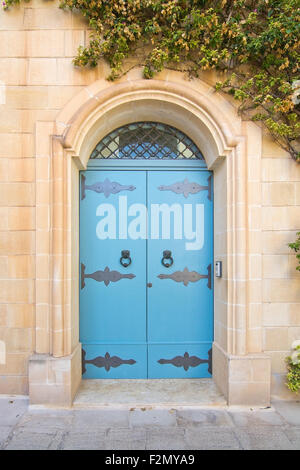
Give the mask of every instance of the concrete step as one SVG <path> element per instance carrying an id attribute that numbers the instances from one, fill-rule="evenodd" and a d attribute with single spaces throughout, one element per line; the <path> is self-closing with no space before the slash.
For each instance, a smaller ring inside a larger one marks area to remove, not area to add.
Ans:
<path id="1" fill-rule="evenodd" d="M 94 408 L 102 409 L 105 408 L 139 409 L 160 408 L 158 409 L 189 407 L 226 406 L 226 401 L 223 395 L 220 393 L 212 379 L 162 379 L 140 380 L 131 379 L 127 380 L 100 380 L 83 380 L 80 387 L 72 407 L 81 409 Z"/>

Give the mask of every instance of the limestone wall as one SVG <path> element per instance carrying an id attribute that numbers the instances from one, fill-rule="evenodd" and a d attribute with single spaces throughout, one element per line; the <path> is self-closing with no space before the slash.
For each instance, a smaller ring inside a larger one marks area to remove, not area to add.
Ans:
<path id="1" fill-rule="evenodd" d="M 72 64 L 72 58 L 75 54 L 78 46 L 85 43 L 87 35 L 85 22 L 78 15 L 58 10 L 58 1 L 35 0 L 12 8 L 6 12 L 0 9 L 0 198 L 0 275 L 1 279 L 0 300 L 0 340 L 4 340 L 6 347 L 6 364 L 0 364 L 0 393 L 28 394 L 28 358 L 35 349 L 35 261 L 36 243 L 41 244 L 48 242 L 40 231 L 49 222 L 47 214 L 35 211 L 35 196 L 36 184 L 44 189 L 44 197 L 47 198 L 47 188 L 41 179 L 35 184 L 36 164 L 44 165 L 43 172 L 49 172 L 49 168 L 42 159 L 35 163 L 35 141 L 36 121 L 52 121 L 64 105 L 85 86 L 93 82 L 104 74 L 100 67 L 91 71 L 76 70 Z M 47 299 L 43 298 L 43 292 L 40 284 L 39 292 L 42 303 L 47 310 Z M 49 269 L 49 260 L 45 256 L 44 269 Z M 43 341 L 50 341 L 44 336 Z"/>
<path id="2" fill-rule="evenodd" d="M 89 34 L 85 23 L 79 15 L 57 9 L 58 1 L 34 0 L 6 12 L 0 11 L 0 276 L 1 280 L 0 299 L 0 347 L 0 393 L 28 394 L 28 358 L 36 349 L 36 342 L 45 346 L 45 352 L 49 351 L 49 315 L 42 315 L 49 307 L 50 299 L 44 297 L 43 278 L 48 279 L 49 256 L 39 254 L 39 273 L 35 273 L 35 253 L 49 252 L 46 234 L 50 223 L 50 215 L 47 210 L 49 194 L 48 186 L 50 167 L 48 158 L 43 159 L 42 150 L 36 160 L 35 144 L 36 122 L 51 122 L 74 96 L 107 73 L 107 68 L 102 65 L 92 70 L 77 70 L 71 63 L 78 46 L 86 44 Z M 250 268 L 249 294 L 253 299 L 248 314 L 248 340 L 250 352 L 261 352 L 261 349 L 272 357 L 273 393 L 290 397 L 284 386 L 285 359 L 293 339 L 300 339 L 300 274 L 295 271 L 296 261 L 286 244 L 295 240 L 296 231 L 300 229 L 300 167 L 265 135 L 262 142 L 262 160 L 256 155 L 257 163 L 248 175 L 247 195 L 251 205 L 248 216 L 248 225 L 252 231 L 248 249 L 250 253 Z M 215 326 L 222 347 L 226 348 L 227 313 L 223 302 L 222 319 Z M 226 202 L 221 178 L 226 177 L 224 169 L 216 169 L 216 181 L 220 187 L 216 188 L 216 197 Z M 222 255 L 226 247 L 225 232 L 217 227 L 217 248 Z M 226 284 L 216 301 L 220 305 L 226 293 Z M 1 343 L 6 349 L 6 363 L 2 364 Z M 211 82 L 211 76 L 207 73 L 207 81 Z M 40 198 L 36 202 L 36 188 Z M 40 177 L 36 181 L 36 169 Z"/>
<path id="3" fill-rule="evenodd" d="M 284 360 L 293 341 L 300 338 L 300 273 L 296 270 L 297 260 L 287 245 L 290 241 L 294 241 L 300 226 L 300 165 L 295 164 L 288 155 L 276 146 L 268 137 L 264 136 L 263 140 L 262 169 L 262 255 L 263 295 L 263 345 L 264 349 L 272 359 L 273 385 L 272 390 L 274 395 L 290 397 L 290 393 L 284 387 L 286 369 Z"/>

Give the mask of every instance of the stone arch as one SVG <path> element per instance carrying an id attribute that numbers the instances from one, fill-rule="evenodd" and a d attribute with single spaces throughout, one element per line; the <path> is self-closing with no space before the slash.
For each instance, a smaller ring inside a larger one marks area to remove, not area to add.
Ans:
<path id="1" fill-rule="evenodd" d="M 198 80 L 188 81 L 179 73 L 174 73 L 171 80 L 130 80 L 128 76 L 114 85 L 102 79 L 84 89 L 68 103 L 58 116 L 55 123 L 37 123 L 36 140 L 37 158 L 37 213 L 45 210 L 49 221 L 37 234 L 37 307 L 36 352 L 46 354 L 47 370 L 52 370 L 51 381 L 47 377 L 47 385 L 30 379 L 30 394 L 32 402 L 57 401 L 70 404 L 81 379 L 80 354 L 80 345 L 78 341 L 78 320 L 79 316 L 78 297 L 78 170 L 85 169 L 93 148 L 109 132 L 125 124 L 140 121 L 158 121 L 176 127 L 190 137 L 203 152 L 208 168 L 215 172 L 215 256 L 223 261 L 224 278 L 215 284 L 215 326 L 214 379 L 230 402 L 230 362 L 233 357 L 251 361 L 259 359 L 266 360 L 261 354 L 261 343 L 253 343 L 248 318 L 249 301 L 247 251 L 249 234 L 247 178 L 254 155 L 260 159 L 260 129 L 251 123 L 242 123 L 233 105 L 204 82 Z M 45 179 L 44 170 L 45 158 L 48 164 L 48 202 L 38 205 L 45 188 L 38 184 Z M 48 270 L 43 279 L 39 279 L 39 273 L 43 271 L 42 260 L 46 253 L 49 261 Z M 44 367 L 35 354 L 30 363 L 30 369 Z M 264 383 L 264 403 L 268 401 L 268 379 Z M 47 391 L 47 398 L 43 398 L 40 392 L 41 384 Z M 39 237 L 47 236 L 47 244 L 39 242 Z M 39 290 L 39 285 L 44 288 L 43 301 Z M 250 357 L 248 353 L 256 353 L 255 358 Z M 49 305 L 45 310 L 45 298 Z"/>
<path id="2" fill-rule="evenodd" d="M 208 166 L 212 167 L 220 157 L 224 156 L 236 146 L 241 129 L 241 119 L 236 115 L 234 107 L 207 85 L 201 82 L 199 89 L 188 88 L 186 80 L 179 83 L 156 80 L 127 81 L 107 87 L 107 82 L 99 81 L 89 87 L 72 100 L 60 114 L 56 120 L 58 133 L 62 136 L 63 146 L 72 150 L 79 158 L 81 165 L 85 167 L 94 144 L 115 128 L 128 123 L 144 120 L 156 120 L 179 128 L 193 139 L 197 146 L 201 144 L 206 157 Z"/>

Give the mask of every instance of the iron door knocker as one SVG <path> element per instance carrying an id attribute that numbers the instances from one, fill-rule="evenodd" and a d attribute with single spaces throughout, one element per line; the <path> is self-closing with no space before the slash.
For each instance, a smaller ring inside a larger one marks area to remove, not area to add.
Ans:
<path id="1" fill-rule="evenodd" d="M 132 261 L 130 255 L 130 251 L 128 250 L 123 250 L 122 252 L 121 250 L 121 255 L 120 262 L 122 266 L 126 268 L 127 267 L 131 264 Z M 127 260 L 127 262 L 122 261 L 124 260 Z"/>
<path id="2" fill-rule="evenodd" d="M 174 260 L 173 259 L 171 255 L 172 255 L 172 252 L 168 250 L 164 250 L 166 251 L 163 251 L 163 257 L 161 261 L 162 265 L 167 268 L 168 268 L 173 265 Z M 169 262 L 166 262 L 166 260 L 169 260 Z"/>

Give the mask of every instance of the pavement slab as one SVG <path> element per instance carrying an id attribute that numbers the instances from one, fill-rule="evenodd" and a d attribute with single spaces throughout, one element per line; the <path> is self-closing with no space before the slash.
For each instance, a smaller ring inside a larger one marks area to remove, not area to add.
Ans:
<path id="1" fill-rule="evenodd" d="M 241 450 L 242 447 L 233 429 L 229 427 L 225 427 L 205 426 L 205 427 L 194 429 L 186 429 L 185 438 L 187 449 L 208 450 Z"/>
<path id="2" fill-rule="evenodd" d="M 285 421 L 278 412 L 271 408 L 261 409 L 253 409 L 245 410 L 240 407 L 232 407 L 228 413 L 231 418 L 236 426 L 241 427 L 248 426 L 255 427 L 260 425 L 265 426 L 269 425 L 272 426 L 277 426 L 284 425 Z"/>
<path id="3" fill-rule="evenodd" d="M 90 432 L 85 431 L 79 432 L 69 432 L 64 435 L 61 443 L 59 448 L 63 450 L 106 450 L 105 442 L 106 436 L 106 431 L 101 431 L 97 430 Z"/>
<path id="4" fill-rule="evenodd" d="M 6 440 L 7 440 L 12 428 L 10 427 L 12 426 L 1 426 L 0 424 L 0 449 L 2 449 L 5 444 Z"/>
<path id="5" fill-rule="evenodd" d="M 5 445 L 5 450 L 46 450 L 50 448 L 53 441 L 55 437 L 55 434 L 41 432 L 19 431 L 14 432 L 6 446 Z"/>
<path id="6" fill-rule="evenodd" d="M 238 437 L 241 443 L 243 449 L 248 450 L 294 450 L 294 446 L 288 438 L 283 429 L 277 426 L 259 426 L 253 427 L 239 428 L 238 433 Z"/>
<path id="7" fill-rule="evenodd" d="M 288 426 L 290 427 L 285 428 L 284 431 L 289 440 L 292 444 L 294 449 L 296 450 L 300 450 L 300 426 L 298 427 L 292 427 Z"/>
<path id="8" fill-rule="evenodd" d="M 106 450 L 145 450 L 146 444 L 146 429 L 142 428 L 134 429 L 130 429 L 124 428 L 122 429 L 112 428 L 108 430 L 106 442 Z"/>
<path id="9" fill-rule="evenodd" d="M 29 402 L 28 398 L 10 397 L 0 397 L 0 426 L 4 426 L 7 425 L 11 426 L 15 425 L 26 412 L 27 412 L 28 408 Z"/>
<path id="10" fill-rule="evenodd" d="M 300 426 L 300 400 L 298 401 L 293 401 L 289 402 L 285 401 L 276 401 L 273 406 L 276 408 L 277 413 L 279 413 L 285 421 L 292 425 L 299 426 Z"/>
<path id="11" fill-rule="evenodd" d="M 179 450 L 186 450 L 187 448 L 185 441 L 185 429 L 181 427 L 182 428 L 170 427 L 157 427 L 157 426 L 147 430 L 147 444 L 146 448 L 150 450 L 162 450 L 166 449 Z"/>
<path id="12" fill-rule="evenodd" d="M 43 408 L 28 407 L 28 398 L 4 397 L 0 399 L 0 449 L 15 450 L 141 450 L 239 450 L 243 449 L 256 450 L 300 450 L 300 402 L 274 402 L 270 408 L 211 406 L 168 406 L 161 407 L 145 406 L 116 406 L 87 409 L 75 407 L 67 409 Z"/>

